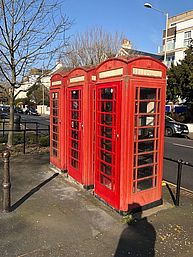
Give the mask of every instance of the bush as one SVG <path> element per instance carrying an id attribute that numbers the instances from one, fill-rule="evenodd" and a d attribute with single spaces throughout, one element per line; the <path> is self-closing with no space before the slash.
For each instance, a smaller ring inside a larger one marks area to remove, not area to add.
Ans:
<path id="1" fill-rule="evenodd" d="M 50 145 L 50 139 L 49 135 L 39 135 L 38 137 L 38 141 L 37 143 L 37 138 L 35 133 L 26 133 L 26 146 L 35 145 L 39 144 L 40 147 L 46 147 Z M 22 145 L 24 142 L 24 133 L 22 132 L 17 132 L 19 133 L 14 133 L 13 141 L 13 145 Z M 4 136 L 0 135 L 0 145 L 6 144 L 7 142 L 8 135 L 7 132 Z"/>
<path id="2" fill-rule="evenodd" d="M 47 136 L 41 136 L 39 139 L 39 145 L 43 147 L 51 146 L 50 145 L 50 139 L 49 135 L 45 135 Z"/>
<path id="3" fill-rule="evenodd" d="M 24 143 L 23 142 L 23 133 L 16 133 L 18 134 L 15 133 L 13 137 L 13 144 L 15 145 Z"/>
<path id="4" fill-rule="evenodd" d="M 29 144 L 36 144 L 37 142 L 36 143 L 37 137 L 36 139 L 36 134 L 32 133 L 28 134 L 30 133 L 26 133 L 26 143 Z"/>

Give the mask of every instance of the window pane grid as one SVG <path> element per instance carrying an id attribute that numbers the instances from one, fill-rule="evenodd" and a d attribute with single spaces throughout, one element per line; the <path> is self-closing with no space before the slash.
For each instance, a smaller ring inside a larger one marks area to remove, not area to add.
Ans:
<path id="1" fill-rule="evenodd" d="M 101 150 L 114 156 L 116 154 L 112 152 L 107 150 L 108 149 L 102 148 L 99 146 L 97 146 L 97 150 Z"/>
<path id="2" fill-rule="evenodd" d="M 96 125 L 96 129 L 97 139 L 98 139 L 96 148 L 97 152 L 97 157 L 96 159 L 99 182 L 104 186 L 111 190 L 114 190 L 114 184 L 115 162 L 115 147 L 114 132 L 116 128 L 116 88 L 110 87 L 98 89 L 97 96 L 97 107 L 96 118 L 97 122 Z"/>
<path id="3" fill-rule="evenodd" d="M 70 151 L 69 157 L 71 166 L 77 170 L 81 169 L 80 168 L 80 164 L 81 146 L 81 121 L 82 117 L 81 108 L 81 90 L 79 89 L 71 89 L 69 93 L 69 105 L 68 105 L 70 132 L 69 136 L 70 142 L 70 147 L 69 151 Z"/>
<path id="4" fill-rule="evenodd" d="M 98 170 L 100 173 L 101 174 L 105 177 L 112 181 L 113 183 L 114 181 L 114 180 L 111 175 L 108 175 L 100 170 Z"/>
<path id="5" fill-rule="evenodd" d="M 52 93 L 51 110 L 51 117 L 52 115 L 51 124 L 51 144 L 53 149 L 52 149 L 51 153 L 52 155 L 57 157 L 58 156 L 59 138 L 58 130 L 59 116 L 59 110 L 58 106 L 59 106 L 58 96 L 58 92 L 54 92 Z"/>
<path id="6" fill-rule="evenodd" d="M 134 130 L 135 128 L 134 139 L 134 155 L 133 178 L 133 192 L 136 193 L 140 191 L 145 190 L 152 188 L 156 186 L 157 179 L 158 153 L 158 139 L 160 126 L 159 122 L 160 116 L 160 89 L 150 88 L 136 87 L 135 104 L 135 112 L 134 117 L 135 123 Z"/>
<path id="7" fill-rule="evenodd" d="M 135 167 L 134 165 L 134 168 L 142 168 L 156 165 L 159 163 L 151 162 L 153 163 L 150 163 L 142 165 L 138 165 L 138 163 Z M 137 156 L 137 155 L 136 154 L 136 156 Z"/>

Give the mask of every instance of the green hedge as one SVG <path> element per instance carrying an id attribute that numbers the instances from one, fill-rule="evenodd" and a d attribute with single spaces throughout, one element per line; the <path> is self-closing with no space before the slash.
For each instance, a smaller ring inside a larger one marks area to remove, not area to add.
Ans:
<path id="1" fill-rule="evenodd" d="M 36 135 L 37 134 L 32 133 L 26 133 L 26 145 L 31 145 L 39 143 L 39 146 L 46 147 L 50 145 L 50 139 L 49 135 L 39 135 L 38 138 L 38 142 L 35 141 L 37 140 Z M 14 145 L 23 144 L 24 136 L 24 134 L 20 132 L 19 133 L 15 133 L 13 139 L 13 143 Z M 0 140 L 0 144 L 6 143 L 8 138 L 7 134 L 3 137 L 1 133 Z"/>

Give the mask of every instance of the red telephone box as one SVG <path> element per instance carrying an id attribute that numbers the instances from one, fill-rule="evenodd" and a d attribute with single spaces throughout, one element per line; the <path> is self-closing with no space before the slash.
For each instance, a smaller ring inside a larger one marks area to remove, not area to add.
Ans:
<path id="1" fill-rule="evenodd" d="M 50 96 L 50 162 L 55 166 L 61 170 L 64 171 L 68 170 L 67 169 L 67 161 L 66 146 L 67 142 L 66 135 L 66 118 L 65 120 L 66 112 L 66 73 L 62 72 L 59 74 L 55 74 L 51 77 Z"/>
<path id="2" fill-rule="evenodd" d="M 94 69 L 87 70 L 82 68 L 76 68 L 69 73 L 67 81 L 67 108 L 68 112 L 67 117 L 67 132 L 68 140 L 67 144 L 68 152 L 68 174 L 81 184 L 88 189 L 93 187 L 93 145 L 93 135 L 94 95 L 94 83 L 96 79 L 94 75 Z"/>
<path id="3" fill-rule="evenodd" d="M 110 205 L 120 211 L 126 211 L 136 206 L 146 206 L 152 204 L 160 204 L 162 200 L 161 192 L 162 173 L 163 159 L 165 100 L 166 82 L 166 66 L 154 59 L 149 57 L 140 57 L 128 61 L 119 59 L 111 59 L 104 62 L 96 68 L 96 153 L 95 176 L 95 182 L 94 189 L 96 194 Z"/>

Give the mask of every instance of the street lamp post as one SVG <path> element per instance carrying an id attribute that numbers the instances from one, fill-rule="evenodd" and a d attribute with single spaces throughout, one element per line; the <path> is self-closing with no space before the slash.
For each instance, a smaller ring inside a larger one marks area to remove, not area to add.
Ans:
<path id="1" fill-rule="evenodd" d="M 160 12 L 165 15 L 166 19 L 166 25 L 165 40 L 164 55 L 164 64 L 166 65 L 167 49 L 167 43 L 168 27 L 168 13 L 165 12 L 159 9 L 153 7 L 152 4 L 148 3 L 146 3 L 145 2 L 144 7 L 149 8 L 150 8 L 159 12 Z"/>

